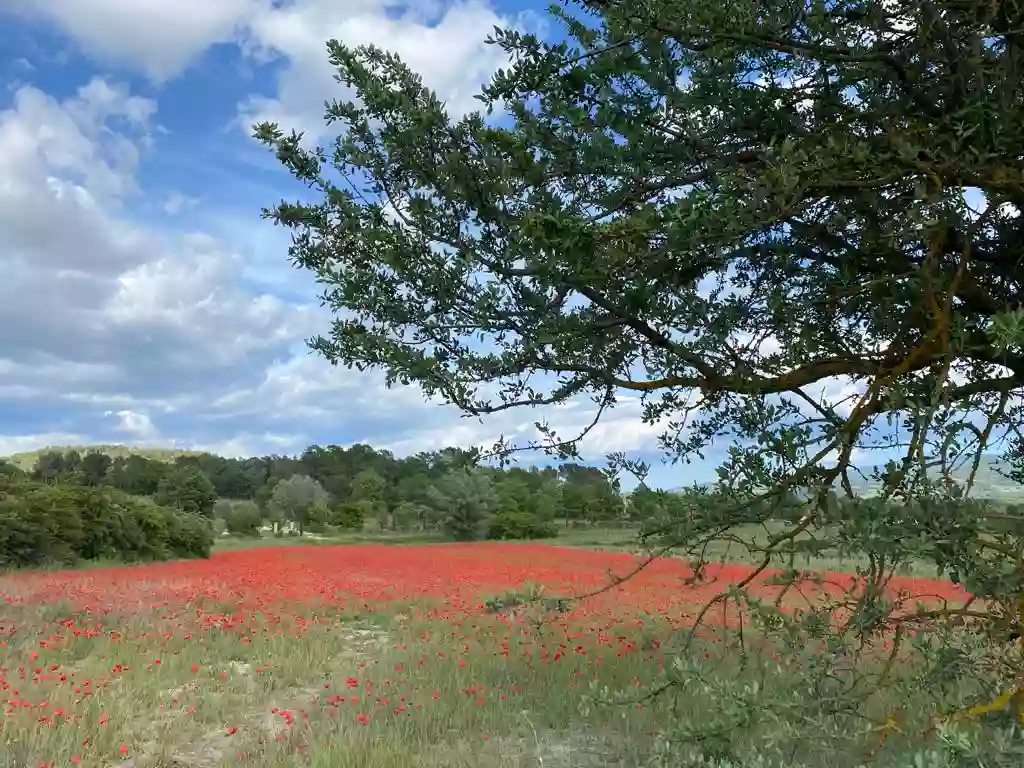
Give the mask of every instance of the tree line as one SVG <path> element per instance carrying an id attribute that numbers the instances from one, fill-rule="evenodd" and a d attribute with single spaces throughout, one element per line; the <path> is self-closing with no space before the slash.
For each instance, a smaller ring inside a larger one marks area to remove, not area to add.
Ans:
<path id="1" fill-rule="evenodd" d="M 212 528 L 238 535 L 259 535 L 261 531 L 306 533 L 367 527 L 380 530 L 432 532 L 454 540 L 545 538 L 555 536 L 561 526 L 618 522 L 629 516 L 618 482 L 599 469 L 569 462 L 556 467 L 502 468 L 479 466 L 476 451 L 451 448 L 401 458 L 361 443 L 350 447 L 312 445 L 297 456 L 273 455 L 232 459 L 208 453 L 176 456 L 171 462 L 137 454 L 113 457 L 99 450 L 49 450 L 41 453 L 27 473 L 10 464 L 0 466 L 7 479 L 0 504 L 15 504 L 16 497 L 58 495 L 64 504 L 85 503 L 133 508 L 143 503 L 147 510 L 206 520 Z M 36 556 L 0 554 L 11 562 L 38 560 Z"/>

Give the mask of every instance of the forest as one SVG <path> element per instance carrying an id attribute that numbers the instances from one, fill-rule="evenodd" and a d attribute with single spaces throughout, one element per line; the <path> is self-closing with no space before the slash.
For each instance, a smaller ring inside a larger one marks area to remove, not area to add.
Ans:
<path id="1" fill-rule="evenodd" d="M 167 461 L 137 453 L 113 456 L 98 449 L 54 449 L 41 452 L 28 472 L 8 462 L 0 465 L 0 565 L 64 563 L 101 558 L 137 560 L 208 555 L 216 533 L 240 536 L 321 534 L 337 529 L 431 532 L 452 540 L 553 538 L 562 526 L 623 524 L 631 515 L 618 484 L 600 469 L 569 462 L 556 467 L 503 468 L 478 466 L 476 451 L 453 448 L 398 459 L 388 451 L 359 444 L 348 447 L 311 445 L 300 455 L 227 458 L 207 453 L 177 455 Z"/>

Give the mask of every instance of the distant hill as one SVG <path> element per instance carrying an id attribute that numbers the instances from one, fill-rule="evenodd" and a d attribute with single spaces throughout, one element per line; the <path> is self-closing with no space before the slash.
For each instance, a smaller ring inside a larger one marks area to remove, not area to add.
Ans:
<path id="1" fill-rule="evenodd" d="M 112 458 L 127 457 L 133 455 L 141 456 L 150 459 L 170 463 L 180 456 L 195 456 L 204 453 L 199 451 L 157 447 L 143 447 L 119 445 L 85 445 L 83 446 L 50 446 L 31 451 L 22 452 L 0 458 L 16 466 L 25 471 L 30 471 L 35 465 L 40 455 L 50 451 L 56 451 L 65 452 L 74 450 L 84 455 L 87 451 L 96 451 L 106 454 Z"/>
<path id="2" fill-rule="evenodd" d="M 983 455 L 976 475 L 971 495 L 975 498 L 984 498 L 1006 503 L 1024 503 L 1024 485 L 1014 482 L 999 472 L 1009 473 L 1010 466 L 996 455 Z M 878 483 L 861 477 L 855 473 L 851 473 L 850 479 L 855 491 L 864 495 L 872 495 L 879 492 L 882 486 Z M 971 461 L 951 472 L 952 478 L 959 483 L 964 484 L 970 476 Z"/>
<path id="3" fill-rule="evenodd" d="M 995 455 L 983 455 L 975 479 L 971 495 L 975 498 L 984 498 L 1003 503 L 1024 503 L 1024 485 L 1014 482 L 999 472 L 1009 473 L 1009 464 Z M 861 477 L 857 472 L 850 471 L 851 486 L 858 495 L 869 496 L 875 495 L 881 491 L 881 484 L 866 478 Z M 968 462 L 965 466 L 958 467 L 952 474 L 953 479 L 962 484 L 967 482 L 972 464 Z M 681 486 L 669 490 L 677 493 L 689 490 L 693 486 Z M 713 487 L 713 483 L 699 484 L 706 489 Z M 860 468 L 867 476 L 872 472 L 867 468 Z"/>

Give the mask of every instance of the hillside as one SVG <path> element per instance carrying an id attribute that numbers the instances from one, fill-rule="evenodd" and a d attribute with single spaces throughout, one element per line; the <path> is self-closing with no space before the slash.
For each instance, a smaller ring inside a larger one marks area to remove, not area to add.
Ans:
<path id="1" fill-rule="evenodd" d="M 976 475 L 972 497 L 985 498 L 1006 503 L 1024 503 L 1024 485 L 1014 482 L 999 472 L 1009 473 L 1010 466 L 996 455 L 984 455 Z M 851 474 L 851 480 L 855 490 L 864 495 L 873 495 L 881 489 L 879 483 Z M 965 483 L 969 476 L 971 466 L 969 462 L 965 465 L 957 468 L 952 474 L 953 479 L 960 483 Z"/>
<path id="2" fill-rule="evenodd" d="M 152 460 L 170 463 L 180 456 L 195 455 L 201 455 L 201 451 L 156 447 L 143 447 L 120 445 L 84 445 L 80 446 L 49 446 L 32 451 L 21 452 L 0 458 L 16 466 L 25 471 L 29 471 L 34 467 L 39 456 L 44 453 L 51 451 L 65 452 L 75 450 L 82 454 L 92 451 L 97 451 L 114 458 L 138 455 Z"/>

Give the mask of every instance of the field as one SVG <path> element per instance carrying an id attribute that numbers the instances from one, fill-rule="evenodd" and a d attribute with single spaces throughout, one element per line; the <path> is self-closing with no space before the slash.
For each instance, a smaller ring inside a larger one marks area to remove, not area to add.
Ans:
<path id="1" fill-rule="evenodd" d="M 713 567 L 705 583 L 687 584 L 691 572 L 681 559 L 660 559 L 624 585 L 581 601 L 548 605 L 547 620 L 493 599 L 537 584 L 551 598 L 594 592 L 639 562 L 633 554 L 536 544 L 480 544 L 284 546 L 219 551 L 209 560 L 63 572 L 26 572 L 0 577 L 0 680 L 5 706 L 0 733 L 10 766 L 209 766 L 234 764 L 340 766 L 534 766 L 647 766 L 658 747 L 656 734 L 682 719 L 699 720 L 709 703 L 695 696 L 673 701 L 642 696 L 669 661 L 674 641 L 706 599 L 750 572 L 745 564 Z M 946 583 L 906 577 L 893 588 L 929 599 L 961 599 L 963 595 Z M 712 625 L 694 654 L 710 671 L 731 663 Z M 611 706 L 592 706 L 593 693 L 605 689 L 637 696 Z M 818 598 L 804 590 L 786 598 L 796 608 Z M 759 593 L 772 597 L 780 588 L 762 582 Z"/>

